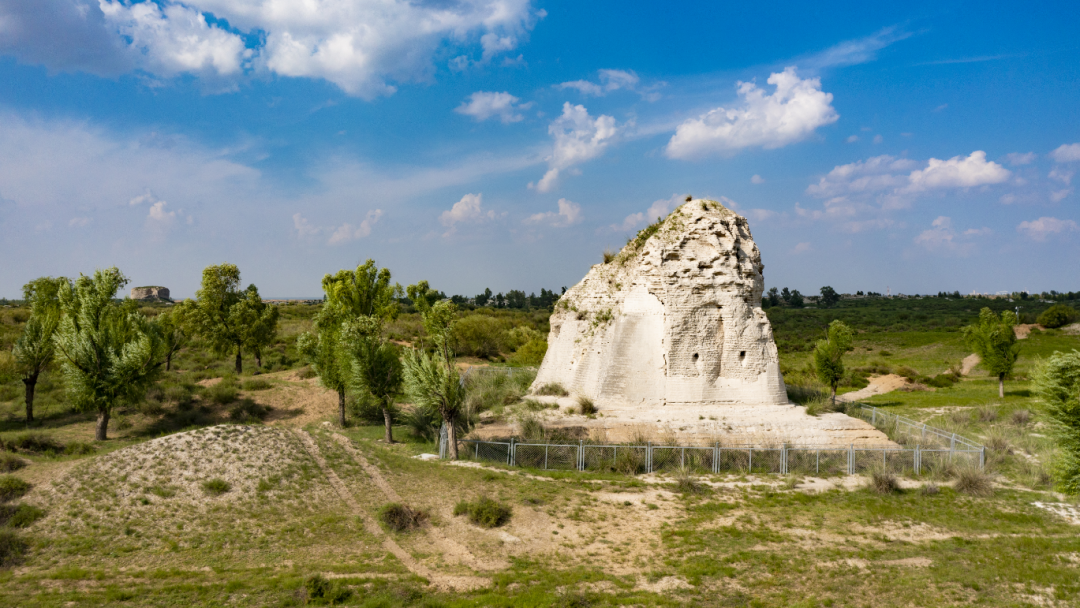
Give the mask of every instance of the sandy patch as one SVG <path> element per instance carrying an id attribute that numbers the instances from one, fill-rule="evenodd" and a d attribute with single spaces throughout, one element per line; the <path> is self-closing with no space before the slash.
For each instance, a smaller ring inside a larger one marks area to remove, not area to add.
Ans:
<path id="1" fill-rule="evenodd" d="M 1080 335 L 1080 323 L 1074 323 L 1069 325 L 1068 325 L 1061 328 L 1062 332 L 1068 335 Z"/>
<path id="2" fill-rule="evenodd" d="M 1063 518 L 1073 525 L 1080 525 L 1080 507 L 1073 504 L 1058 502 L 1033 502 L 1032 504 L 1037 507 L 1051 512 Z"/>
<path id="3" fill-rule="evenodd" d="M 837 401 L 854 402 L 868 398 L 875 395 L 883 394 L 904 388 L 909 385 L 908 379 L 895 374 L 889 374 L 887 375 L 871 377 L 868 386 L 856 391 L 837 396 Z"/>
<path id="4" fill-rule="evenodd" d="M 667 592 L 683 589 L 689 589 L 693 587 L 684 578 L 675 576 L 668 576 L 660 579 L 654 582 L 640 581 L 636 584 L 635 589 L 661 594 Z"/>
<path id="5" fill-rule="evenodd" d="M 973 370 L 981 361 L 981 359 L 978 354 L 973 354 L 969 355 L 962 360 L 961 374 L 965 376 L 969 375 Z"/>
<path id="6" fill-rule="evenodd" d="M 1040 331 L 1044 328 L 1036 324 L 1018 324 L 1013 328 L 1017 339 L 1027 339 L 1033 329 L 1039 329 Z"/>

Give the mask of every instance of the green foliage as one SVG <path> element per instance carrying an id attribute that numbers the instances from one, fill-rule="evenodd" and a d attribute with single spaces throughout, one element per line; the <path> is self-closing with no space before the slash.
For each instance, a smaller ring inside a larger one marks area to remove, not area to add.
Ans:
<path id="1" fill-rule="evenodd" d="M 224 480 L 219 478 L 215 478 L 206 481 L 201 484 L 203 491 L 208 495 L 217 497 L 224 494 L 231 490 L 231 484 Z"/>
<path id="2" fill-rule="evenodd" d="M 142 400 L 147 390 L 159 376 L 164 358 L 164 342 L 157 327 L 133 309 L 131 304 L 120 305 L 115 302 L 116 292 L 128 282 L 117 268 L 96 271 L 93 278 L 82 276 L 72 285 L 61 285 L 59 298 L 63 315 L 55 339 L 71 403 L 77 410 L 98 412 L 99 422 L 95 439 L 102 441 L 106 439 L 108 418 L 113 408 L 120 403 L 136 403 Z"/>
<path id="3" fill-rule="evenodd" d="M 500 526 L 509 521 L 512 515 L 512 508 L 488 497 L 482 497 L 474 501 L 460 501 L 454 506 L 454 516 L 466 515 L 471 522 L 482 527 L 491 528 Z"/>
<path id="4" fill-rule="evenodd" d="M 317 574 L 306 579 L 304 583 L 304 588 L 307 593 L 307 598 L 309 602 L 317 605 L 326 604 L 332 605 L 341 603 L 347 600 L 351 595 L 351 591 L 337 580 L 332 582 Z"/>
<path id="5" fill-rule="evenodd" d="M 221 405 L 226 405 L 235 401 L 239 396 L 239 390 L 237 384 L 236 377 L 230 374 L 226 374 L 220 381 L 207 388 L 203 392 L 203 396 L 214 403 Z"/>
<path id="6" fill-rule="evenodd" d="M 818 300 L 818 306 L 822 308 L 832 308 L 840 301 L 841 297 L 831 286 L 823 286 L 820 291 L 820 296 Z"/>
<path id="7" fill-rule="evenodd" d="M 523 366 L 537 366 L 541 364 L 546 353 L 548 346 L 547 341 L 541 338 L 537 338 L 529 341 L 522 345 L 512 356 L 510 360 L 512 364 Z"/>
<path id="8" fill-rule="evenodd" d="M 834 320 L 829 326 L 826 339 L 818 341 L 813 354 L 815 370 L 820 381 L 831 388 L 834 400 L 837 386 L 844 377 L 845 373 L 843 361 L 843 354 L 853 349 L 852 343 L 853 333 L 850 327 L 838 320 Z"/>
<path id="9" fill-rule="evenodd" d="M 269 408 L 259 404 L 250 399 L 242 399 L 229 409 L 229 417 L 233 422 L 248 424 L 253 424 L 261 422 L 269 413 Z"/>
<path id="10" fill-rule="evenodd" d="M 406 505 L 398 503 L 390 503 L 378 509 L 378 519 L 390 529 L 396 532 L 408 532 L 422 527 L 431 518 L 425 510 L 415 510 Z"/>
<path id="11" fill-rule="evenodd" d="M 266 390 L 272 388 L 272 384 L 268 381 L 262 378 L 254 378 L 243 381 L 241 385 L 242 389 L 246 391 L 257 391 Z"/>
<path id="12" fill-rule="evenodd" d="M 966 467 L 958 471 L 954 489 L 958 492 L 969 495 L 985 497 L 993 494 L 993 487 L 992 478 L 985 471 L 972 467 Z"/>
<path id="13" fill-rule="evenodd" d="M 471 314 L 459 319 L 454 323 L 452 340 L 455 353 L 466 356 L 473 356 L 483 358 L 494 358 L 498 356 L 503 348 L 510 347 L 509 343 L 511 339 L 507 334 L 510 329 L 510 322 L 504 319 L 482 314 Z"/>
<path id="14" fill-rule="evenodd" d="M 1080 312 L 1070 306 L 1063 304 L 1055 304 L 1038 315 L 1037 319 L 1037 323 L 1042 326 L 1049 328 L 1058 328 L 1076 322 L 1080 317 Z"/>
<path id="15" fill-rule="evenodd" d="M 236 265 L 225 263 L 220 265 L 211 265 L 204 269 L 200 288 L 196 293 L 196 302 L 183 304 L 184 316 L 191 326 L 206 342 L 213 352 L 220 356 L 236 352 L 236 374 L 242 373 L 242 353 L 245 348 L 260 360 L 262 350 L 272 343 L 277 333 L 280 312 L 277 307 L 263 302 L 256 286 L 252 284 L 240 291 L 240 271 Z"/>
<path id="16" fill-rule="evenodd" d="M 963 328 L 963 333 L 966 343 L 981 359 L 980 365 L 989 373 L 998 377 L 1001 382 L 1010 374 L 1020 354 L 1021 346 L 1017 340 L 1013 328 L 1016 324 L 1015 312 L 1009 310 L 1003 311 L 999 317 L 989 308 L 982 308 L 977 322 Z"/>
<path id="17" fill-rule="evenodd" d="M 546 383 L 537 388 L 534 392 L 536 395 L 545 396 L 556 396 L 561 397 L 568 396 L 569 392 L 559 383 L 552 382 L 550 383 Z"/>
<path id="18" fill-rule="evenodd" d="M 5 473 L 13 472 L 26 466 L 26 462 L 22 459 L 12 454 L 4 452 L 6 453 L 0 453 L 0 472 Z"/>
<path id="19" fill-rule="evenodd" d="M 33 505 L 21 504 L 16 506 L 0 506 L 0 526 L 7 526 L 11 528 L 26 528 L 45 516 L 45 511 Z"/>
<path id="20" fill-rule="evenodd" d="M 0 529 L 0 568 L 8 568 L 21 562 L 21 558 L 29 550 L 29 544 L 14 531 L 9 529 Z"/>
<path id="21" fill-rule="evenodd" d="M 25 301 L 30 304 L 30 316 L 25 325 L 22 333 L 15 342 L 12 349 L 12 356 L 14 360 L 13 372 L 26 384 L 26 412 L 28 422 L 33 420 L 34 393 L 39 376 L 53 360 L 55 352 L 54 335 L 59 324 L 61 313 L 58 294 L 62 285 L 70 286 L 70 280 L 63 278 L 41 277 L 26 284 L 23 288 Z"/>
<path id="22" fill-rule="evenodd" d="M 580 414 L 588 416 L 597 414 L 597 409 L 592 400 L 585 396 L 580 396 L 577 398 L 578 410 Z"/>
<path id="23" fill-rule="evenodd" d="M 1056 463 L 1057 475 L 1061 490 L 1071 494 L 1080 494 L 1080 351 L 1075 350 L 1070 353 L 1055 352 L 1052 356 L 1037 363 L 1033 380 L 1036 392 L 1045 404 L 1046 411 L 1053 423 L 1055 433 L 1061 452 Z"/>
<path id="24" fill-rule="evenodd" d="M 166 370 L 170 370 L 173 357 L 183 348 L 190 343 L 192 330 L 191 323 L 189 318 L 193 308 L 193 303 L 189 300 L 178 304 L 158 315 L 155 319 L 165 344 Z"/>
<path id="25" fill-rule="evenodd" d="M 16 452 L 35 454 L 55 455 L 64 452 L 64 445 L 50 435 L 38 432 L 27 432 L 4 439 L 0 437 L 0 449 Z"/>
<path id="26" fill-rule="evenodd" d="M 32 486 L 29 483 L 18 477 L 11 475 L 0 475 L 0 503 L 6 502 L 20 497 L 26 494 Z"/>

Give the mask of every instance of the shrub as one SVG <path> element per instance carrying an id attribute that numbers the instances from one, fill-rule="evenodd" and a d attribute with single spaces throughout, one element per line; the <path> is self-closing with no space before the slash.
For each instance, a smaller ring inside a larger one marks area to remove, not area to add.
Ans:
<path id="1" fill-rule="evenodd" d="M 619 253 L 609 248 L 605 248 L 602 254 L 603 263 L 607 264 L 611 262 L 615 259 L 618 254 Z"/>
<path id="2" fill-rule="evenodd" d="M 0 568 L 6 568 L 18 564 L 28 548 L 28 543 L 13 531 L 8 529 L 0 529 Z"/>
<path id="3" fill-rule="evenodd" d="M 4 475 L 0 477 L 0 503 L 6 502 L 20 497 L 26 494 L 32 486 L 29 483 L 22 479 L 12 475 Z"/>
<path id="4" fill-rule="evenodd" d="M 317 373 L 309 366 L 305 366 L 299 370 L 297 374 L 299 378 L 304 380 L 313 378 L 317 376 Z"/>
<path id="5" fill-rule="evenodd" d="M 45 515 L 45 511 L 37 507 L 30 505 L 22 504 L 17 506 L 0 507 L 0 526 L 6 525 L 12 528 L 24 528 L 31 525 Z"/>
<path id="6" fill-rule="evenodd" d="M 367 390 L 362 390 L 348 395 L 346 407 L 354 417 L 365 423 L 372 424 L 383 424 L 382 403 Z M 397 419 L 397 412 L 392 410 L 391 414 L 393 419 Z"/>
<path id="7" fill-rule="evenodd" d="M 1063 304 L 1054 304 L 1039 315 L 1036 322 L 1043 327 L 1052 328 L 1058 328 L 1076 322 L 1080 317 L 1080 312 L 1070 306 Z"/>
<path id="8" fill-rule="evenodd" d="M 959 381 L 959 377 L 951 372 L 939 374 L 927 380 L 926 385 L 937 388 L 949 388 Z"/>
<path id="9" fill-rule="evenodd" d="M 396 532 L 406 532 L 420 528 L 429 520 L 429 514 L 423 510 L 415 510 L 405 505 L 398 503 L 392 503 L 379 508 L 378 515 L 379 520 L 392 530 Z"/>
<path id="10" fill-rule="evenodd" d="M 954 488 L 959 492 L 974 496 L 990 496 L 993 492 L 992 478 L 986 473 L 978 469 L 969 467 L 961 469 L 958 473 L 956 482 Z"/>
<path id="11" fill-rule="evenodd" d="M 589 416 L 597 413 L 597 409 L 592 400 L 584 396 L 578 396 L 577 401 L 579 412 L 583 415 Z"/>
<path id="12" fill-rule="evenodd" d="M 978 420 L 985 423 L 994 422 L 998 416 L 998 412 L 996 408 L 991 406 L 984 406 L 975 411 Z"/>
<path id="13" fill-rule="evenodd" d="M 242 384 L 242 389 L 246 391 L 255 391 L 266 390 L 272 388 L 272 384 L 267 380 L 260 378 L 251 378 L 253 379 L 245 380 Z"/>
<path id="14" fill-rule="evenodd" d="M 938 486 L 934 482 L 929 482 L 922 486 L 920 493 L 925 496 L 930 496 L 939 494 L 940 490 Z"/>
<path id="15" fill-rule="evenodd" d="M 525 399 L 521 402 L 527 410 L 537 412 L 549 409 L 553 409 L 558 407 L 557 404 L 547 403 L 531 399 Z"/>
<path id="16" fill-rule="evenodd" d="M 0 438 L 0 449 L 9 451 L 35 454 L 56 455 L 64 451 L 64 445 L 52 437 L 43 433 L 30 432 L 17 435 L 7 440 Z"/>
<path id="17" fill-rule="evenodd" d="M 249 424 L 261 422 L 269 412 L 269 408 L 263 406 L 250 399 L 243 399 L 229 409 L 229 418 L 235 422 Z"/>
<path id="18" fill-rule="evenodd" d="M 84 442 L 75 441 L 68 444 L 64 449 L 64 454 L 69 455 L 85 455 L 94 453 L 97 449 L 92 444 Z"/>
<path id="19" fill-rule="evenodd" d="M 468 416 L 472 417 L 498 406 L 509 405 L 517 402 L 524 396 L 535 377 L 535 372 L 528 370 L 515 370 L 511 373 L 503 373 L 499 370 L 485 371 L 485 368 L 473 368 L 472 372 L 466 378 L 466 386 L 467 392 L 465 409 Z"/>
<path id="20" fill-rule="evenodd" d="M 676 471 L 675 478 L 675 486 L 676 490 L 684 494 L 700 494 L 705 493 L 707 488 L 693 477 L 688 467 L 681 467 Z"/>
<path id="21" fill-rule="evenodd" d="M 519 433 L 522 439 L 528 441 L 537 441 L 545 439 L 546 435 L 545 429 L 540 421 L 531 416 L 525 416 L 520 419 L 519 424 Z"/>
<path id="22" fill-rule="evenodd" d="M 899 485 L 896 477 L 887 471 L 881 470 L 871 472 L 870 479 L 868 485 L 869 489 L 876 493 L 885 495 L 894 493 L 899 491 Z"/>
<path id="23" fill-rule="evenodd" d="M 10 453 L 0 453 L 0 472 L 13 472 L 26 466 L 26 462 Z"/>
<path id="24" fill-rule="evenodd" d="M 466 515 L 471 522 L 482 527 L 491 528 L 500 526 L 508 522 L 512 514 L 512 508 L 487 497 L 482 497 L 475 501 L 461 501 L 456 504 L 454 510 L 454 516 Z"/>
<path id="25" fill-rule="evenodd" d="M 821 414 L 842 411 L 844 410 L 844 402 L 840 401 L 833 403 L 831 398 L 823 393 L 818 396 L 805 402 L 806 410 L 807 415 L 818 416 Z"/>
<path id="26" fill-rule="evenodd" d="M 332 582 L 317 574 L 305 580 L 304 585 L 308 601 L 315 604 L 336 604 L 344 602 L 351 595 L 351 591 L 336 581 Z"/>
<path id="27" fill-rule="evenodd" d="M 542 385 L 535 390 L 535 395 L 548 396 L 557 396 L 561 397 L 568 396 L 568 392 L 560 383 L 547 383 Z"/>
<path id="28" fill-rule="evenodd" d="M 896 374 L 902 376 L 910 381 L 915 382 L 919 379 L 920 375 L 917 371 L 907 366 L 901 366 L 896 370 Z"/>
<path id="29" fill-rule="evenodd" d="M 1020 426 L 1028 424 L 1033 416 L 1029 410 L 1017 410 L 1012 413 L 1011 420 L 1013 424 Z"/>
<path id="30" fill-rule="evenodd" d="M 513 364 L 525 366 L 533 366 L 541 364 L 548 348 L 548 344 L 546 340 L 542 338 L 534 338 L 523 345 L 510 357 Z"/>
<path id="31" fill-rule="evenodd" d="M 202 488 L 207 495 L 214 496 L 219 496 L 231 490 L 231 484 L 224 480 L 219 478 L 212 479 L 202 483 Z"/>
<path id="32" fill-rule="evenodd" d="M 504 346 L 505 334 L 510 328 L 510 321 L 483 314 L 472 314 L 459 319 L 455 324 L 453 330 L 453 342 L 455 352 L 460 355 L 484 358 L 492 358 L 497 357 Z"/>
<path id="33" fill-rule="evenodd" d="M 792 384 L 786 386 L 787 395 L 790 401 L 799 404 L 805 404 L 811 400 L 820 398 L 825 395 L 819 388 L 812 386 L 807 386 Z"/>
<path id="34" fill-rule="evenodd" d="M 205 390 L 204 396 L 214 403 L 221 405 L 226 405 L 235 401 L 239 397 L 239 392 L 234 382 L 223 379 L 221 381 L 210 387 Z"/>

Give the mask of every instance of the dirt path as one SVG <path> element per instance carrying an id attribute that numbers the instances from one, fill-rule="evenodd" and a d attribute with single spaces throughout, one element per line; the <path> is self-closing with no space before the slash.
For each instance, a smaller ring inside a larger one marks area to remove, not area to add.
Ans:
<path id="1" fill-rule="evenodd" d="M 462 563 L 475 570 L 495 571 L 503 569 L 506 564 L 480 560 L 465 546 L 453 539 L 448 537 L 436 528 L 428 527 L 425 532 L 431 541 L 444 555 Z M 363 469 L 371 479 L 374 484 L 390 502 L 404 503 L 403 499 L 384 478 L 376 467 L 370 463 L 362 453 L 353 446 L 351 441 L 346 437 L 335 432 L 331 435 Z"/>
<path id="2" fill-rule="evenodd" d="M 836 396 L 837 401 L 853 402 L 868 398 L 875 395 L 884 394 L 901 388 L 907 384 L 907 379 L 901 376 L 894 374 L 889 374 L 868 379 L 870 384 L 862 389 Z"/>
<path id="3" fill-rule="evenodd" d="M 974 354 L 969 355 L 962 360 L 961 374 L 965 376 L 969 375 L 973 370 L 981 361 L 980 355 Z"/>
<path id="4" fill-rule="evenodd" d="M 472 590 L 490 585 L 490 580 L 479 577 L 442 575 L 432 571 L 415 559 L 383 531 L 365 510 L 361 508 L 347 487 L 327 463 L 311 435 L 300 428 L 296 432 L 308 454 L 314 459 L 331 485 L 353 513 L 362 519 L 365 528 L 370 534 L 382 539 L 382 547 L 392 554 L 412 572 L 427 579 L 438 588 L 452 590 Z M 370 474 L 369 467 L 373 469 L 364 459 L 361 463 Z M 382 484 L 394 492 L 383 479 Z"/>

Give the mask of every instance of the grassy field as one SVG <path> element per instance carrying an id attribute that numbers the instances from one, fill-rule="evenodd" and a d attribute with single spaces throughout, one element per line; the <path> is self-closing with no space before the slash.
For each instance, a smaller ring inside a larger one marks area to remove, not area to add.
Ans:
<path id="1" fill-rule="evenodd" d="M 978 369 L 950 387 L 897 391 L 868 399 L 879 407 L 984 441 L 994 485 L 990 495 L 970 495 L 954 489 L 954 479 L 902 479 L 898 491 L 882 494 L 868 488 L 866 479 L 725 475 L 696 478 L 532 471 L 458 466 L 413 458 L 437 447 L 396 427 L 399 444 L 385 445 L 380 426 L 333 427 L 334 399 L 298 370 L 290 342 L 311 320 L 298 312 L 273 355 L 270 373 L 209 383 L 232 367 L 191 347 L 148 401 L 121 411 L 109 442 L 91 446 L 93 420 L 67 410 L 60 386 L 50 385 L 37 434 L 54 444 L 14 454 L 27 466 L 8 473 L 32 484 L 29 492 L 0 506 L 0 544 L 23 542 L 27 552 L 0 572 L 0 605 L 283 606 L 336 603 L 360 606 L 1072 606 L 1080 603 L 1080 527 L 1034 503 L 1078 503 L 1052 490 L 1054 444 L 1028 379 L 1035 357 L 1080 347 L 1080 336 L 1033 329 L 1002 401 L 995 382 Z M 814 388 L 806 345 L 835 317 L 856 327 L 856 349 L 846 360 L 854 372 L 845 392 L 861 384 L 860 377 L 889 372 L 929 378 L 955 367 L 967 353 L 957 328 L 972 319 L 982 302 L 935 299 L 944 306 L 931 314 L 926 300 L 887 301 L 878 312 L 861 305 L 827 310 L 771 309 L 787 383 Z M 513 510 L 507 524 L 483 528 L 454 513 L 458 501 L 489 497 Z M 0 395 L 0 440 L 17 443 L 28 432 L 20 423 L 21 392 L 7 384 Z M 396 533 L 379 520 L 379 510 L 397 502 L 428 515 L 419 530 Z M 238 408 L 248 401 L 268 411 Z"/>

